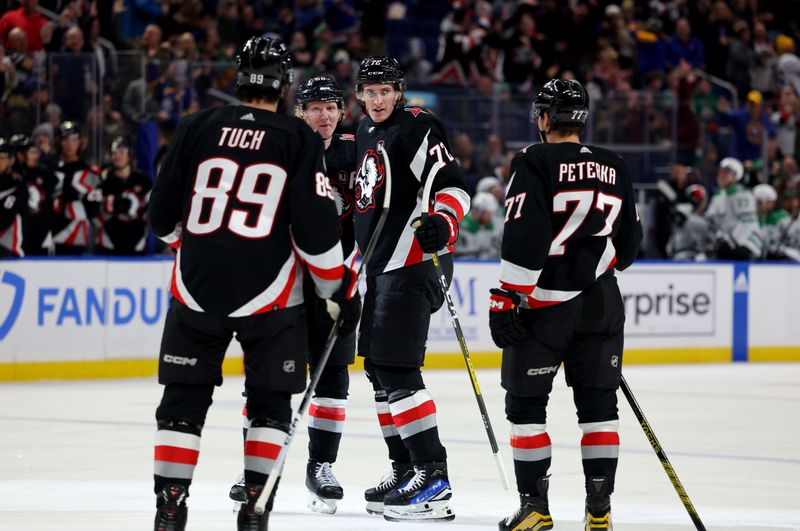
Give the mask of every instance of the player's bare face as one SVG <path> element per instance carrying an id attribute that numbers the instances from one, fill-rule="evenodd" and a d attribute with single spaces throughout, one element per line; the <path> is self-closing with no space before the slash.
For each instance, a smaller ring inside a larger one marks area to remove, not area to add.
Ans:
<path id="1" fill-rule="evenodd" d="M 328 139 L 332 136 L 340 118 L 341 112 L 338 105 L 334 102 L 309 102 L 303 112 L 303 116 L 307 124 L 324 139 Z"/>
<path id="2" fill-rule="evenodd" d="M 113 165 L 116 169 L 122 169 L 129 165 L 130 161 L 129 153 L 127 149 L 123 148 L 119 148 L 111 153 L 111 161 Z"/>
<path id="3" fill-rule="evenodd" d="M 62 157 L 69 160 L 77 157 L 78 151 L 80 147 L 80 138 L 76 135 L 71 135 L 61 140 L 61 149 Z"/>
<path id="4" fill-rule="evenodd" d="M 6 173 L 11 167 L 13 163 L 12 157 L 8 154 L 4 153 L 0 153 L 0 174 Z"/>
<path id="5" fill-rule="evenodd" d="M 394 109 L 395 105 L 401 94 L 390 84 L 370 84 L 364 86 L 362 90 L 362 96 L 368 116 L 376 123 L 380 123 L 389 118 Z"/>

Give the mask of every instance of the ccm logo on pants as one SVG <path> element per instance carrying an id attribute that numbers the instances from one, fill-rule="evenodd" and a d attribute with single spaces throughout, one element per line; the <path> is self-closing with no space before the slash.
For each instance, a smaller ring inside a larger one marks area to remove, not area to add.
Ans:
<path id="1" fill-rule="evenodd" d="M 169 363 L 182 366 L 189 365 L 193 367 L 197 364 L 197 358 L 191 358 L 166 354 L 162 358 L 165 363 Z"/>
<path id="2" fill-rule="evenodd" d="M 531 376 L 544 375 L 557 372 L 558 368 L 558 365 L 552 367 L 532 368 L 527 371 L 527 375 Z"/>

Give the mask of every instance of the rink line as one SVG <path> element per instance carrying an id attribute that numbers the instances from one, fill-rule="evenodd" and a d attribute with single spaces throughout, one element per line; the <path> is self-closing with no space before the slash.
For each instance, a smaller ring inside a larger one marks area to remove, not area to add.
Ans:
<path id="1" fill-rule="evenodd" d="M 155 429 L 155 422 L 116 421 L 80 419 L 46 418 L 20 417 L 14 416 L 0 416 L 0 421 L 12 421 L 46 423 L 54 424 L 111 426 Z M 774 463 L 800 465 L 800 459 L 760 456 L 724 454 L 714 454 L 671 450 L 669 455 L 691 458 Z M 486 439 L 466 439 L 442 437 L 443 443 L 448 444 L 464 445 L 487 446 Z M 380 433 L 371 434 L 349 432 L 345 431 L 344 437 L 363 439 L 384 440 Z M 621 447 L 619 451 L 623 454 L 652 455 L 652 448 L 637 449 L 628 447 Z M 241 427 L 236 428 L 206 425 L 202 431 L 216 431 L 237 432 L 241 435 Z M 557 444 L 553 443 L 552 448 L 565 449 L 573 451 L 580 449 L 580 445 Z M 511 448 L 507 441 L 499 440 L 498 445 L 507 449 Z"/>

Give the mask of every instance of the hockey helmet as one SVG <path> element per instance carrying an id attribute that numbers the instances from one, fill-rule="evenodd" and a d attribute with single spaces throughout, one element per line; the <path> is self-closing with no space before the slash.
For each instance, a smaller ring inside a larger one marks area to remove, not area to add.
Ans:
<path id="1" fill-rule="evenodd" d="M 753 193 L 757 201 L 777 201 L 778 197 L 777 193 L 774 187 L 768 184 L 763 183 L 756 185 L 753 189 Z"/>
<path id="2" fill-rule="evenodd" d="M 250 38 L 236 55 L 237 75 L 236 83 L 238 87 L 257 87 L 279 91 L 284 87 L 289 85 L 293 82 L 292 62 L 291 53 L 280 38 L 266 36 Z"/>
<path id="3" fill-rule="evenodd" d="M 737 159 L 733 157 L 726 157 L 721 160 L 720 165 L 720 169 L 727 169 L 733 172 L 736 178 L 736 181 L 741 181 L 744 175 L 744 168 L 741 162 Z"/>
<path id="4" fill-rule="evenodd" d="M 535 98 L 531 110 L 531 120 L 534 124 L 539 117 L 547 113 L 550 118 L 551 127 L 558 125 L 585 126 L 589 113 L 588 109 L 589 101 L 588 95 L 581 83 L 575 80 L 555 78 L 549 81 L 543 86 Z"/>
<path id="5" fill-rule="evenodd" d="M 81 133 L 79 125 L 75 122 L 71 121 L 65 121 L 60 124 L 58 130 L 58 134 L 59 140 L 74 136 L 79 137 Z"/>
<path id="6" fill-rule="evenodd" d="M 112 142 L 110 148 L 110 152 L 114 152 L 120 149 L 125 149 L 131 152 L 131 144 L 127 138 L 123 136 L 116 136 Z"/>
<path id="7" fill-rule="evenodd" d="M 313 102 L 335 102 L 340 109 L 344 109 L 344 99 L 343 92 L 335 80 L 327 76 L 317 76 L 306 80 L 299 88 L 297 94 L 297 102 L 301 109 L 304 109 L 307 104 Z"/>
<path id="8" fill-rule="evenodd" d="M 33 143 L 30 137 L 24 134 L 16 134 L 11 137 L 9 141 L 11 148 L 15 153 L 20 152 L 24 152 L 33 147 Z"/>
<path id="9" fill-rule="evenodd" d="M 357 93 L 361 93 L 363 85 L 368 84 L 393 84 L 398 92 L 404 92 L 406 88 L 404 73 L 399 63 L 395 58 L 388 56 L 369 56 L 360 63 L 356 78 L 356 89 Z"/>
<path id="10" fill-rule="evenodd" d="M 499 207 L 498 202 L 494 195 L 488 192 L 477 192 L 471 200 L 471 206 L 472 210 L 486 212 L 493 215 L 495 214 Z"/>
<path id="11" fill-rule="evenodd" d="M 0 137 L 0 154 L 4 154 L 10 156 L 12 155 L 13 151 L 11 144 L 7 141 L 4 138 Z"/>

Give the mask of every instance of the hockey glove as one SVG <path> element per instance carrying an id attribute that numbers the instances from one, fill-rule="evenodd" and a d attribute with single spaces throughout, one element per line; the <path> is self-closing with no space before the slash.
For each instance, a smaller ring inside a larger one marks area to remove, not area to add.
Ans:
<path id="1" fill-rule="evenodd" d="M 338 331 L 339 335 L 347 335 L 355 330 L 359 321 L 362 307 L 360 295 L 356 286 L 352 286 L 357 280 L 356 274 L 346 266 L 344 268 L 344 274 L 340 288 L 331 297 L 329 301 L 339 308 L 337 313 L 330 308 L 331 304 L 328 304 L 328 312 L 335 321 L 341 315 L 341 324 Z"/>
<path id="2" fill-rule="evenodd" d="M 505 348 L 523 341 L 527 334 L 522 324 L 518 310 L 521 298 L 516 293 L 495 288 L 490 290 L 490 308 L 489 323 L 493 341 L 499 348 Z"/>
<path id="3" fill-rule="evenodd" d="M 423 252 L 429 254 L 437 252 L 446 246 L 455 242 L 458 235 L 458 225 L 455 219 L 448 214 L 441 212 L 436 212 L 423 218 L 419 216 L 413 220 L 411 226 L 415 228 L 415 236 Z"/>

